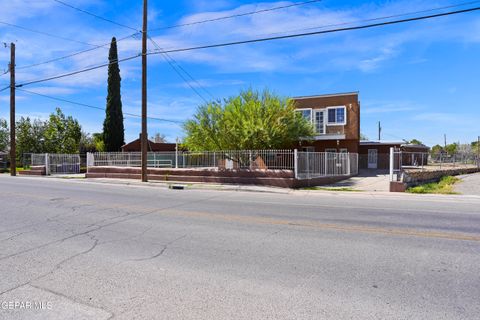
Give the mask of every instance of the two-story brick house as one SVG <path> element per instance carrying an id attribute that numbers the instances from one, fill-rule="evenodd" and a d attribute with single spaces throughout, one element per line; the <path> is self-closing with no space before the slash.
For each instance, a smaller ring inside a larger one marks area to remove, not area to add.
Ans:
<path id="1" fill-rule="evenodd" d="M 329 94 L 323 95 L 299 97 L 292 98 L 295 102 L 297 112 L 299 112 L 312 123 L 317 133 L 312 142 L 301 141 L 298 146 L 299 150 L 318 152 L 343 152 L 358 153 L 360 136 L 360 105 L 358 92 L 351 93 Z"/>

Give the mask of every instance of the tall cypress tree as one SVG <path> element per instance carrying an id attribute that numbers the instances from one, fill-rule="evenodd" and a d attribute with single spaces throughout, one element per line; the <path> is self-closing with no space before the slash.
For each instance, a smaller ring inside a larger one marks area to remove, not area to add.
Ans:
<path id="1" fill-rule="evenodd" d="M 120 71 L 118 61 L 118 53 L 116 39 L 117 38 L 113 37 L 111 43 L 109 54 L 108 81 L 108 91 L 106 107 L 106 115 L 103 127 L 103 134 L 105 151 L 110 152 L 121 151 L 121 146 L 125 144 L 124 137 L 124 129 L 121 96 L 121 82 Z"/>

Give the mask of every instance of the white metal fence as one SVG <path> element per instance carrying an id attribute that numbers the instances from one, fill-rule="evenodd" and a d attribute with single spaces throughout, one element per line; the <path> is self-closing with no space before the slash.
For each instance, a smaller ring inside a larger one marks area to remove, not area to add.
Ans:
<path id="1" fill-rule="evenodd" d="M 348 153 L 313 152 L 298 152 L 297 169 L 297 177 L 300 179 L 308 179 L 322 177 L 347 176 L 358 174 L 358 154 Z"/>
<path id="2" fill-rule="evenodd" d="M 2 172 L 7 169 L 8 161 L 8 154 L 4 153 L 0 153 L 0 172 Z"/>
<path id="3" fill-rule="evenodd" d="M 297 179 L 309 179 L 319 177 L 354 175 L 358 173 L 358 154 L 342 153 L 297 152 L 296 150 L 235 150 L 229 151 L 187 152 L 148 152 L 147 166 L 151 168 L 206 168 L 229 169 L 272 170 L 293 170 Z M 113 153 L 90 153 L 87 157 L 87 167 L 104 166 L 129 167 L 141 167 L 141 152 L 124 153 L 118 152 Z"/>
<path id="4" fill-rule="evenodd" d="M 390 177 L 391 181 L 397 181 L 401 179 L 403 172 L 407 169 L 413 170 L 432 171 L 465 168 L 476 168 L 480 169 L 480 157 L 478 153 L 471 152 L 467 153 L 445 154 L 447 153 L 432 154 L 421 152 L 407 152 L 397 149 L 392 148 L 390 152 Z"/>
<path id="5" fill-rule="evenodd" d="M 47 154 L 31 154 L 31 166 L 46 166 L 46 174 L 71 174 L 80 173 L 80 154 Z"/>

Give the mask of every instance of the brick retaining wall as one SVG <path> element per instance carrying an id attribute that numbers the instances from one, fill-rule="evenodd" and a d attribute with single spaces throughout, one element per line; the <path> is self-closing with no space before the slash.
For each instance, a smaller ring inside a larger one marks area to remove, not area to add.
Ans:
<path id="1" fill-rule="evenodd" d="M 326 177 L 304 180 L 295 179 L 293 171 L 289 170 L 229 170 L 207 169 L 173 169 L 149 168 L 147 172 L 149 180 L 156 181 L 189 182 L 215 183 L 230 184 L 243 184 L 272 186 L 288 188 L 299 188 L 329 184 L 349 178 L 351 176 L 331 177 Z M 141 176 L 141 168 L 111 167 L 89 167 L 86 176 L 88 178 L 104 178 L 135 179 L 140 180 Z"/>

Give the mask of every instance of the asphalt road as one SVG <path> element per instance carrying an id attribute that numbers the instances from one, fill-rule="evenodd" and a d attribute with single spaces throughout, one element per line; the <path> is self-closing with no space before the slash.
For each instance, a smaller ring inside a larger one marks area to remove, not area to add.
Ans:
<path id="1" fill-rule="evenodd" d="M 453 196 L 381 195 L 363 193 L 297 193 L 287 194 L 197 190 L 170 190 L 162 188 L 124 186 L 39 178 L 12 178 L 0 174 L 0 319 L 348 319 L 480 319 L 480 197 Z"/>

